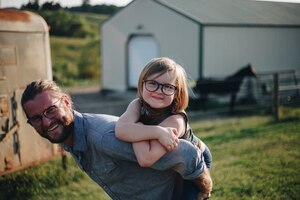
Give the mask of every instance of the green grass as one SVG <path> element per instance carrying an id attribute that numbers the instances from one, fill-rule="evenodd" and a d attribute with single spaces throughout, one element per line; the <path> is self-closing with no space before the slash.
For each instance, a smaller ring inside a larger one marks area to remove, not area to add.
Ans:
<path id="1" fill-rule="evenodd" d="M 69 38 L 52 36 L 51 35 L 50 39 L 52 62 L 56 62 L 57 60 L 61 60 L 66 59 L 72 61 L 74 61 L 74 63 L 78 62 L 79 59 L 81 54 L 81 49 L 85 46 L 88 41 L 88 39 L 76 38 Z"/>
<path id="2" fill-rule="evenodd" d="M 224 199 L 300 199 L 300 173 L 299 169 L 300 159 L 300 139 L 299 130 L 300 114 L 299 109 L 291 109 L 289 112 L 286 108 L 285 116 L 276 124 L 271 117 L 259 117 L 255 116 L 249 117 L 241 117 L 219 120 L 209 120 L 200 122 L 193 122 L 192 126 L 197 134 L 210 148 L 213 154 L 213 163 L 212 176 L 214 181 L 213 200 Z"/>
<path id="3" fill-rule="evenodd" d="M 60 85 L 65 87 L 68 86 L 73 86 L 82 85 L 82 83 L 86 84 L 87 82 L 93 84 L 99 84 L 100 72 L 100 43 L 99 39 L 91 38 L 81 39 L 83 38 L 70 38 L 58 37 L 50 36 L 51 56 L 52 65 L 54 80 Z"/>
<path id="4" fill-rule="evenodd" d="M 86 13 L 76 12 L 76 15 L 85 17 L 92 28 L 92 31 L 96 34 L 93 34 L 97 37 L 77 38 L 50 36 L 51 59 L 54 79 L 60 86 L 69 87 L 85 85 L 90 84 L 99 84 L 100 80 L 100 71 L 101 67 L 100 62 L 100 25 L 109 17 L 106 15 L 102 15 L 90 13 Z"/>
<path id="5" fill-rule="evenodd" d="M 239 116 L 219 119 L 193 120 L 191 125 L 195 132 L 209 147 L 213 155 L 213 166 L 211 174 L 214 182 L 214 186 L 211 199 L 215 200 L 224 199 L 232 200 L 269 199 L 300 199 L 300 131 L 300 107 L 288 108 L 281 109 L 282 114 L 279 122 L 274 122 L 273 118 L 269 116 Z M 110 199 L 99 187 L 82 172 L 75 165 L 69 156 L 69 170 L 66 172 L 61 169 L 60 160 L 52 161 L 42 165 L 8 175 L 4 177 L 0 178 L 0 199 L 70 199 L 74 200 L 85 199 Z M 7 194 L 14 195 L 7 198 Z"/>
<path id="6" fill-rule="evenodd" d="M 98 29 L 99 32 L 100 25 L 107 19 L 108 19 L 109 16 L 107 15 L 93 13 L 77 12 L 72 12 L 77 14 L 83 16 L 87 19 L 87 21 L 91 23 L 91 25 L 92 25 Z"/>
<path id="7" fill-rule="evenodd" d="M 78 168 L 71 156 L 68 156 L 68 170 L 66 171 L 62 169 L 61 159 L 56 159 L 40 165 L 28 168 L 22 171 L 20 171 L 0 177 L 0 199 L 10 200 L 11 199 L 18 199 L 22 200 L 27 199 L 33 200 L 50 199 L 57 200 L 55 199 L 65 200 L 74 199 L 72 200 L 81 199 L 109 199 L 108 197 L 98 185 L 93 182 L 89 177 Z"/>

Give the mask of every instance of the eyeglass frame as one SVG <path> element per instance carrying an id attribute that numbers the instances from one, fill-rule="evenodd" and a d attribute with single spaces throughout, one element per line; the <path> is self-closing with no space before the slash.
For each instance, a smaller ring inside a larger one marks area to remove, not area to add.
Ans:
<path id="1" fill-rule="evenodd" d="M 176 93 L 177 87 L 175 85 L 169 84 L 162 84 L 154 80 L 143 80 L 143 82 L 145 85 L 146 90 L 150 92 L 154 92 L 156 91 L 160 88 L 163 94 L 167 96 L 171 96 Z M 147 87 L 147 82 L 151 82 L 150 81 L 155 83 L 157 84 L 157 88 L 154 90 L 149 90 Z M 172 93 L 168 94 L 165 93 L 164 88 L 166 86 L 173 88 L 174 88 L 174 91 Z"/>
<path id="2" fill-rule="evenodd" d="M 53 108 L 57 109 L 53 112 L 57 112 L 57 111 L 59 107 L 55 104 L 57 104 L 62 100 L 64 96 L 63 96 L 56 101 L 50 106 L 45 109 L 44 110 L 41 114 L 35 115 L 27 119 L 27 123 L 33 126 L 40 126 L 42 121 L 43 117 L 50 119 L 52 119 L 55 115 L 52 117 L 47 116 L 46 112 L 50 110 L 49 109 L 53 107 Z M 38 125 L 37 123 L 32 123 L 31 121 L 34 117 L 38 117 L 39 121 Z"/>

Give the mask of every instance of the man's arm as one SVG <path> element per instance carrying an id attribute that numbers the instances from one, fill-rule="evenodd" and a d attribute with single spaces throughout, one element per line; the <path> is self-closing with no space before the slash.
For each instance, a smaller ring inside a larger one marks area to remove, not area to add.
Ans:
<path id="1" fill-rule="evenodd" d="M 203 170 L 204 160 L 203 162 L 202 155 L 200 150 L 187 141 L 180 139 L 179 143 L 177 147 L 173 149 L 173 151 L 167 153 L 159 160 L 155 164 L 150 167 L 157 170 L 163 170 L 172 169 L 179 173 L 184 179 L 191 180 L 196 178 L 200 176 Z M 130 161 L 137 162 L 131 143 L 125 142 L 120 140 L 115 137 L 114 131 L 111 131 L 103 136 L 101 147 L 104 152 L 111 156 L 122 160 L 126 160 Z"/>

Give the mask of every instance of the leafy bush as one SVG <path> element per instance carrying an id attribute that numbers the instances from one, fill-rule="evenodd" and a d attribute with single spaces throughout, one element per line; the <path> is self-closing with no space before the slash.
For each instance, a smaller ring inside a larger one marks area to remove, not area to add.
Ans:
<path id="1" fill-rule="evenodd" d="M 100 57 L 99 40 L 92 40 L 83 47 L 79 63 L 78 64 L 79 70 L 78 68 L 79 73 L 79 77 L 77 78 L 84 79 L 98 79 L 100 75 L 100 67 L 99 69 L 100 61 Z"/>
<path id="2" fill-rule="evenodd" d="M 63 84 L 64 85 L 73 85 L 78 75 L 78 71 L 77 66 L 70 62 L 62 60 L 61 62 L 59 61 L 54 65 L 53 66 L 53 79 L 59 83 Z"/>
<path id="3" fill-rule="evenodd" d="M 112 15 L 119 11 L 121 7 L 119 7 L 112 5 L 104 5 L 106 4 L 100 5 L 96 5 L 92 6 L 87 4 L 85 5 L 84 5 L 76 7 L 72 7 L 67 10 L 78 12 L 83 12 L 96 13 L 101 14 Z"/>
<path id="4" fill-rule="evenodd" d="M 73 86 L 80 82 L 86 82 L 87 79 L 91 82 L 99 82 L 100 72 L 100 45 L 99 39 L 86 39 L 72 38 L 54 37 L 50 37 L 51 47 L 51 52 L 53 73 L 53 77 L 56 82 L 60 85 L 65 86 Z"/>
<path id="5" fill-rule="evenodd" d="M 38 13 L 45 19 L 45 20 L 50 27 L 50 35 L 60 36 L 77 37 L 83 38 L 88 37 L 92 37 L 96 36 L 95 32 L 93 31 L 91 26 L 84 16 L 74 14 L 70 12 L 59 9 L 61 10 L 49 11 L 43 11 Z"/>

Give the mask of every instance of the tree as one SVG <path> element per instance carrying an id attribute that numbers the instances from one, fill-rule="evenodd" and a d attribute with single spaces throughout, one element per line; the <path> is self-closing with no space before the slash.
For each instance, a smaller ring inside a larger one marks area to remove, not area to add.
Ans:
<path id="1" fill-rule="evenodd" d="M 37 0 L 33 1 L 28 3 L 29 4 L 23 5 L 22 5 L 21 9 L 27 9 L 31 10 L 38 11 L 40 7 L 39 6 L 39 1 Z"/>
<path id="2" fill-rule="evenodd" d="M 40 12 L 40 14 L 51 27 L 50 31 L 50 35 L 63 36 L 74 37 L 78 37 L 82 38 L 87 37 L 93 37 L 95 33 L 92 31 L 91 26 L 88 22 L 84 16 L 79 16 L 63 10 L 64 9 L 58 9 L 60 10 L 50 11 L 46 11 Z"/>
<path id="3" fill-rule="evenodd" d="M 62 9 L 61 5 L 58 3 L 50 2 L 46 2 L 41 6 L 41 10 L 57 10 Z"/>
<path id="4" fill-rule="evenodd" d="M 39 5 L 39 0 L 32 0 L 32 3 L 38 5 Z"/>
<path id="5" fill-rule="evenodd" d="M 90 5 L 90 0 L 83 0 L 82 2 L 82 6 Z"/>

